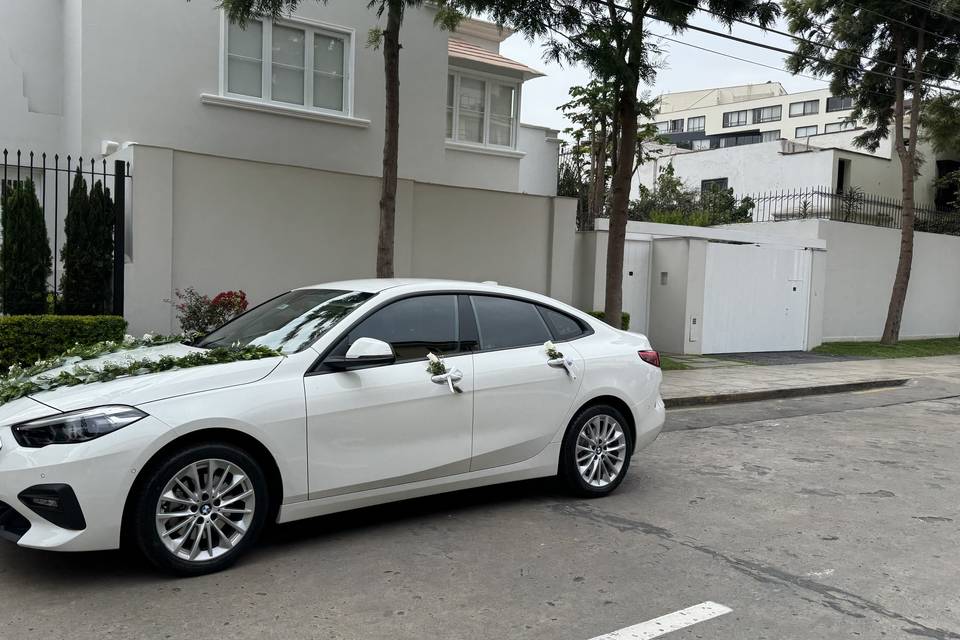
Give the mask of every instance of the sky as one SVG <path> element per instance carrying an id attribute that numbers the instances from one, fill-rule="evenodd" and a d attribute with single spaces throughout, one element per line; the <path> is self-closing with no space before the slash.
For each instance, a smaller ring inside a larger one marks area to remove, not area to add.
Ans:
<path id="1" fill-rule="evenodd" d="M 655 84 L 647 88 L 653 96 L 665 93 L 779 80 L 789 93 L 828 87 L 826 81 L 820 81 L 736 60 L 681 44 L 660 40 L 665 66 L 658 73 Z M 521 105 L 521 122 L 563 129 L 569 125 L 557 107 L 568 101 L 570 87 L 589 83 L 589 74 L 581 68 L 545 62 L 542 57 L 543 49 L 540 43 L 530 42 L 520 34 L 514 34 L 501 44 L 501 54 L 544 72 L 548 76 L 531 80 L 524 84 Z M 680 41 L 782 69 L 784 65 L 784 54 L 689 30 L 679 35 L 670 33 L 669 27 L 653 22 L 651 31 Z M 749 26 L 736 24 L 731 33 L 736 36 L 786 49 L 792 49 L 791 39 L 783 36 L 767 33 Z M 707 15 L 701 14 L 691 23 L 717 31 L 729 31 Z M 786 31 L 785 24 L 778 24 L 777 29 Z"/>

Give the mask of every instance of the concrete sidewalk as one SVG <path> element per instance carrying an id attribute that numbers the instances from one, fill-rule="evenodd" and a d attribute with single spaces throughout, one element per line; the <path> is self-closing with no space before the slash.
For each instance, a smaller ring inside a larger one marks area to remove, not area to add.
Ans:
<path id="1" fill-rule="evenodd" d="M 782 397 L 851 391 L 903 384 L 911 378 L 944 375 L 960 375 L 960 355 L 931 357 L 849 361 L 805 364 L 761 366 L 741 366 L 671 371 L 665 371 L 661 393 L 668 408 L 751 401 Z"/>

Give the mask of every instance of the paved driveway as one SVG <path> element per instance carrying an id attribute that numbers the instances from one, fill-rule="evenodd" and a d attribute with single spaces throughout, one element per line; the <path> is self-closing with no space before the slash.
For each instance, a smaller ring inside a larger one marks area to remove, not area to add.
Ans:
<path id="1" fill-rule="evenodd" d="M 424 499 L 281 527 L 248 559 L 227 573 L 189 580 L 164 579 L 117 553 L 56 555 L 0 546 L 0 638 L 231 638 L 410 638 L 528 638 L 584 640 L 706 601 L 727 605 L 733 612 L 670 634 L 667 638 L 779 639 L 866 638 L 960 638 L 957 547 L 960 535 L 960 398 L 914 401 L 899 389 L 893 397 L 881 392 L 818 401 L 815 411 L 804 413 L 794 400 L 789 412 L 774 404 L 743 406 L 750 420 L 738 421 L 729 407 L 718 426 L 711 409 L 671 413 L 669 419 L 687 429 L 663 434 L 652 447 L 638 455 L 622 489 L 610 498 L 592 501 L 571 500 L 543 481 Z"/>

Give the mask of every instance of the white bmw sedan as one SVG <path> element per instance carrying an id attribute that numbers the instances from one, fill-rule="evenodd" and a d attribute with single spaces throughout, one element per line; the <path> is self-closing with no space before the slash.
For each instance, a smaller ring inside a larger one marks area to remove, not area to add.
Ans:
<path id="1" fill-rule="evenodd" d="M 331 283 L 289 291 L 251 310 L 193 344 L 147 347 L 125 357 L 148 358 L 187 354 L 224 345 L 265 345 L 279 350 L 281 356 L 182 369 L 48 390 L 0 406 L 0 535 L 24 547 L 68 551 L 112 549 L 129 540 L 160 568 L 184 576 L 223 570 L 252 545 L 264 526 L 417 496 L 543 476 L 558 476 L 573 493 L 587 497 L 607 495 L 623 481 L 633 452 L 654 441 L 664 422 L 659 358 L 645 337 L 616 330 L 588 315 L 548 297 L 495 285 L 429 280 L 362 280 Z"/>

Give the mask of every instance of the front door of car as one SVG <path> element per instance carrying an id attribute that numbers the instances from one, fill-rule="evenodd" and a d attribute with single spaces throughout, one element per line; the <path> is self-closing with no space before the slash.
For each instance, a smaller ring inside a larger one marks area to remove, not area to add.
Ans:
<path id="1" fill-rule="evenodd" d="M 555 313 L 522 300 L 492 296 L 470 296 L 479 332 L 480 349 L 474 356 L 474 433 L 471 471 L 521 462 L 541 453 L 561 427 L 574 401 L 582 381 L 583 359 L 568 342 L 557 343 L 557 348 L 572 361 L 573 376 L 565 367 L 550 366 L 544 343 L 556 335 L 555 324 L 546 314 Z M 575 320 L 560 313 L 556 321 L 565 320 L 581 331 Z"/>
<path id="2" fill-rule="evenodd" d="M 342 358 L 356 339 L 371 338 L 390 343 L 398 357 L 394 363 L 339 371 L 322 363 L 305 380 L 310 500 L 463 473 L 469 470 L 473 405 L 473 371 L 469 345 L 461 345 L 458 318 L 458 299 L 456 295 L 423 295 L 395 301 L 377 310 L 352 328 L 324 358 Z M 434 382 L 427 368 L 427 352 L 441 354 L 448 369 L 463 373 L 457 385 L 460 392 L 452 392 L 448 385 Z"/>

